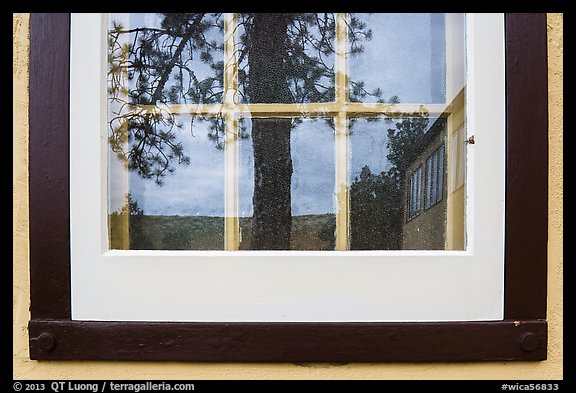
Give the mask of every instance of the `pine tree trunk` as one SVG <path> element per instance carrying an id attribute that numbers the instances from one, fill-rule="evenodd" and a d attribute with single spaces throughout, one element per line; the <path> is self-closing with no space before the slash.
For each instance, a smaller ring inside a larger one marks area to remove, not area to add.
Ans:
<path id="1" fill-rule="evenodd" d="M 252 130 L 252 135 L 254 154 L 254 193 L 253 200 L 254 216 L 252 226 L 253 235 L 252 248 L 259 250 L 285 250 L 290 248 L 290 237 L 292 220 L 291 211 L 291 187 L 292 165 L 290 151 L 290 120 L 282 119 L 259 119 L 253 121 Z"/>
<path id="2" fill-rule="evenodd" d="M 261 250 L 285 250 L 290 248 L 290 237 L 292 220 L 291 209 L 291 189 L 292 167 L 290 144 L 291 119 L 252 119 L 252 140 L 254 155 L 254 188 L 253 205 L 254 213 L 252 225 L 252 249 Z M 251 103 L 286 103 L 292 100 L 284 70 L 284 59 L 286 55 L 287 28 L 289 15 L 285 14 L 269 14 L 259 13 L 254 15 L 249 52 L 249 78 L 248 93 Z"/>

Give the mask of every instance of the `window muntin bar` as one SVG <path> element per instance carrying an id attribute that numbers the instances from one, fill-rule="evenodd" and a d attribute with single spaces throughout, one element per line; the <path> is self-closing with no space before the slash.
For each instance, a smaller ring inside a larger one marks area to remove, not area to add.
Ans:
<path id="1" fill-rule="evenodd" d="M 347 14 L 343 13 L 336 13 L 336 48 L 335 71 L 335 91 L 336 105 L 339 110 L 335 119 L 335 133 L 336 137 L 335 141 L 336 145 L 335 150 L 335 188 L 337 208 L 336 213 L 336 238 L 335 249 L 343 251 L 350 249 L 349 232 L 349 190 L 348 186 L 349 160 L 349 139 L 347 113 L 344 109 L 349 100 L 348 97 L 348 63 L 347 59 L 348 43 L 348 21 Z"/>
<path id="2" fill-rule="evenodd" d="M 238 97 L 238 63 L 236 47 L 237 15 L 232 13 L 226 13 L 224 22 L 224 108 L 228 108 L 233 109 L 224 111 L 225 123 L 225 199 L 224 203 L 225 209 L 225 250 L 237 250 L 239 243 L 238 192 L 238 121 L 237 114 L 233 111 Z"/>
<path id="3" fill-rule="evenodd" d="M 346 113 L 348 117 L 368 117 L 383 116 L 395 118 L 413 117 L 413 113 L 425 111 L 429 113 L 430 117 L 448 117 L 451 113 L 451 106 L 442 104 L 407 104 L 338 102 L 330 103 L 306 103 L 286 104 L 272 103 L 224 105 L 218 104 L 182 104 L 160 105 L 144 105 L 134 106 L 133 111 L 167 111 L 173 114 L 185 114 L 202 115 L 208 117 L 222 117 L 229 113 L 233 112 L 243 117 L 263 117 L 261 118 L 300 116 L 315 117 L 323 117 L 330 116 L 335 117 L 342 112 Z"/>

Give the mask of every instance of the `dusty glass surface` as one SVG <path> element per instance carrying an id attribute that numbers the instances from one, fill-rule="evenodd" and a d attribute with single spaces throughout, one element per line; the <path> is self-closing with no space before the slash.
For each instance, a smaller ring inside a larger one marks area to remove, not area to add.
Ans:
<path id="1" fill-rule="evenodd" d="M 240 103 L 294 103 L 327 102 L 334 100 L 335 18 L 335 13 L 274 14 L 258 13 L 240 13 L 238 17 L 239 21 L 239 38 L 238 42 L 239 64 L 239 89 Z"/>
<path id="2" fill-rule="evenodd" d="M 447 237 L 446 229 L 447 217 L 447 205 L 442 197 L 446 192 L 446 186 L 443 180 L 446 176 L 447 166 L 444 160 L 444 154 L 447 125 L 446 119 L 441 117 L 431 118 L 425 112 L 416 117 L 400 119 L 396 118 L 354 119 L 351 125 L 350 148 L 350 249 L 445 249 Z"/>
<path id="3" fill-rule="evenodd" d="M 148 153 L 141 151 L 143 144 L 138 136 L 109 151 L 109 201 L 111 248 L 116 249 L 219 250 L 224 249 L 224 153 L 223 146 L 216 144 L 212 122 L 187 115 L 179 115 L 174 121 L 178 127 L 173 131 L 176 144 L 164 150 L 159 156 L 175 154 L 167 151 L 176 149 L 186 153 L 182 156 L 175 176 L 161 175 L 145 178 L 141 177 L 150 161 L 162 160 L 149 154 L 146 159 L 137 157 Z"/>
<path id="4" fill-rule="evenodd" d="M 223 14 L 147 13 L 111 13 L 108 18 L 109 34 L 108 38 L 109 64 L 113 83 L 108 84 L 110 91 L 125 102 L 156 105 L 160 103 L 179 104 L 218 103 L 222 101 L 224 60 L 223 55 Z"/>
<path id="5" fill-rule="evenodd" d="M 364 102 L 441 103 L 446 101 L 446 28 L 445 14 L 431 13 L 352 13 L 350 17 L 352 26 L 362 27 L 371 40 L 360 40 L 364 37 L 359 33 L 350 33 L 350 46 L 349 67 L 351 99 L 355 101 Z M 370 53 L 370 60 L 366 61 L 366 53 Z"/>
<path id="6" fill-rule="evenodd" d="M 111 249 L 268 250 L 365 250 L 438 249 L 461 250 L 466 248 L 466 199 L 465 26 L 463 14 L 354 14 L 338 13 L 270 14 L 193 13 L 187 14 L 109 14 L 108 22 L 109 222 Z"/>
<path id="7" fill-rule="evenodd" d="M 273 166 L 285 166 L 285 174 L 280 174 L 281 179 L 275 179 L 268 184 L 275 190 L 275 198 L 266 197 L 262 207 L 254 204 L 254 191 L 264 187 L 267 168 L 269 164 L 268 160 L 255 167 L 255 155 L 251 141 L 247 139 L 241 140 L 239 146 L 239 168 L 240 250 L 259 249 L 258 237 L 280 237 L 286 242 L 279 249 L 302 250 L 334 250 L 335 242 L 335 214 L 336 210 L 334 173 L 335 169 L 334 130 L 324 119 L 297 119 L 243 119 L 245 132 L 252 135 L 258 126 L 261 133 L 279 132 L 278 127 L 285 127 L 290 134 L 290 154 L 284 161 L 277 151 Z M 289 237 L 285 233 L 281 236 L 283 219 L 291 220 Z M 259 223 L 255 223 L 254 209 L 261 209 L 265 217 Z M 282 203 L 290 203 L 290 215 L 282 218 Z M 268 231 L 270 225 L 274 225 L 274 230 Z M 291 179 L 286 174 L 292 172 Z M 270 143 L 275 144 L 272 136 Z M 269 196 L 273 193 L 265 191 Z"/>

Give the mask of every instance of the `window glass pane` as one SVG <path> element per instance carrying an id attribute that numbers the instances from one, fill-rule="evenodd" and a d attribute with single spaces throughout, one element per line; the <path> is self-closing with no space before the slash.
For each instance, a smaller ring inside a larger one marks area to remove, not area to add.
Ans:
<path id="1" fill-rule="evenodd" d="M 408 207 L 408 217 L 411 217 L 413 210 L 413 197 L 412 199 L 413 191 L 412 178 L 411 176 L 409 180 L 408 191 L 407 203 Z"/>
<path id="2" fill-rule="evenodd" d="M 414 212 L 414 175 L 412 175 L 409 179 L 409 192 L 407 202 L 408 200 L 408 208 L 409 206 L 408 214 L 409 219 L 413 216 Z M 354 210 L 359 209 L 361 205 L 358 205 L 358 207 L 354 207 L 354 204 L 352 207 L 352 212 L 354 212 Z M 356 226 L 360 227 L 359 223 L 354 223 L 352 227 Z"/>
<path id="3" fill-rule="evenodd" d="M 109 201 L 111 249 L 222 250 L 224 245 L 224 166 L 223 141 L 217 137 L 214 127 L 219 125 L 213 121 L 203 121 L 184 114 L 173 119 L 175 128 L 170 131 L 162 122 L 155 127 L 144 128 L 146 118 L 140 119 L 133 118 L 129 140 L 110 144 L 109 159 Z M 145 139 L 156 139 L 156 145 Z M 168 156 L 172 156 L 173 162 L 168 161 Z M 117 136 L 112 133 L 111 140 Z M 168 119 L 163 120 L 170 125 Z M 166 134 L 163 138 L 158 135 Z"/>
<path id="4" fill-rule="evenodd" d="M 429 209 L 431 202 L 431 182 L 432 178 L 431 169 L 431 161 L 429 158 L 426 162 L 426 186 L 425 207 Z"/>
<path id="5" fill-rule="evenodd" d="M 420 167 L 417 171 L 417 197 L 416 195 L 417 206 L 416 208 L 418 212 L 421 210 L 421 205 L 422 185 L 422 168 Z"/>
<path id="6" fill-rule="evenodd" d="M 223 14 L 153 13 L 109 13 L 108 23 L 109 91 L 119 102 L 135 104 L 176 104 L 220 103 L 222 99 L 223 85 Z"/>
<path id="7" fill-rule="evenodd" d="M 409 212 L 409 216 L 410 218 L 414 216 L 416 208 L 415 203 L 415 191 L 416 187 L 415 184 L 415 172 L 410 178 L 410 187 L 409 204 L 410 208 Z"/>
<path id="8" fill-rule="evenodd" d="M 371 119 L 354 118 L 350 123 L 350 246 L 351 250 L 360 249 L 445 249 L 448 236 L 446 232 L 447 205 L 440 192 L 443 186 L 442 158 L 444 153 L 439 147 L 443 145 L 446 138 L 447 122 L 446 118 L 431 118 L 422 114 L 420 117 L 388 119 L 381 118 Z"/>
<path id="9" fill-rule="evenodd" d="M 439 167 L 438 176 L 438 190 L 437 192 L 438 200 L 441 200 L 443 197 L 443 181 L 445 169 L 444 168 L 444 146 L 442 145 L 438 152 L 438 169 Z"/>
<path id="10" fill-rule="evenodd" d="M 444 14 L 417 13 L 375 13 L 371 14 L 353 13 L 350 17 L 351 31 L 349 35 L 350 49 L 350 87 L 352 101 L 369 102 L 436 103 L 445 103 L 446 96 L 446 31 Z"/>
<path id="11" fill-rule="evenodd" d="M 418 211 L 417 204 L 417 194 L 418 186 L 417 175 L 417 171 L 416 171 L 413 176 L 413 188 L 412 199 L 413 211 L 412 215 L 414 216 L 416 215 Z"/>
<path id="12" fill-rule="evenodd" d="M 416 174 L 415 173 L 411 176 L 410 181 L 410 199 L 409 197 L 410 205 L 410 217 L 412 217 L 415 215 L 416 211 L 415 195 L 416 191 L 416 177 L 415 179 Z"/>
<path id="13" fill-rule="evenodd" d="M 334 101 L 335 20 L 335 13 L 240 13 L 239 18 L 239 43 L 238 47 L 239 65 L 239 87 L 240 103 L 301 103 Z"/>
<path id="14" fill-rule="evenodd" d="M 270 248 L 300 250 L 333 250 L 335 246 L 335 150 L 334 131 L 325 119 L 243 119 L 242 126 L 249 137 L 240 140 L 239 149 L 240 174 L 239 178 L 240 250 Z M 261 206 L 254 202 L 254 192 L 264 193 L 268 196 Z M 261 148 L 255 151 L 254 143 L 272 145 L 270 155 Z M 289 204 L 291 215 L 287 217 L 282 216 L 283 204 Z M 288 150 L 279 141 L 287 131 Z M 254 216 L 255 209 L 259 209 L 261 217 L 258 223 Z M 291 225 L 283 225 L 283 220 L 291 220 Z M 269 176 L 274 176 L 275 180 L 266 181 Z M 287 227 L 291 233 L 281 233 Z M 271 174 L 271 169 L 280 174 Z M 257 172 L 259 178 L 254 180 Z M 265 138 L 263 143 L 260 138 Z"/>
<path id="15" fill-rule="evenodd" d="M 418 194 L 419 188 L 418 186 L 420 185 L 418 173 L 419 169 L 416 169 L 416 171 L 414 174 L 414 214 L 416 214 L 418 213 L 420 209 L 418 209 Z"/>
<path id="16" fill-rule="evenodd" d="M 416 207 L 416 177 L 414 173 L 409 174 L 405 184 L 407 195 L 399 192 L 400 185 L 389 171 L 393 168 L 387 156 L 388 148 L 388 135 L 387 128 L 392 127 L 392 123 L 381 119 L 365 119 L 359 118 L 349 121 L 350 135 L 349 139 L 350 157 L 350 246 L 351 250 L 376 249 L 399 249 L 401 245 L 399 235 L 399 230 L 403 216 L 403 207 L 406 203 L 406 211 L 409 217 L 415 213 Z"/>
<path id="17" fill-rule="evenodd" d="M 431 203 L 434 204 L 437 202 L 437 174 L 438 176 L 437 167 L 437 155 L 434 154 L 430 159 L 431 161 L 431 171 L 432 175 L 431 190 Z"/>

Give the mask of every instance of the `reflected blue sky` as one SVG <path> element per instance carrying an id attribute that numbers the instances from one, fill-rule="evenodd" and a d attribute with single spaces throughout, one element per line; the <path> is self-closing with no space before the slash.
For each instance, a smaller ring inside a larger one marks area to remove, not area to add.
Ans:
<path id="1" fill-rule="evenodd" d="M 349 72 L 351 81 L 364 81 L 368 92 L 381 87 L 384 98 L 388 99 L 392 96 L 398 96 L 401 103 L 443 103 L 445 99 L 445 30 L 443 14 L 418 13 L 376 13 L 372 14 L 353 14 L 359 21 L 364 23 L 372 30 L 373 36 L 372 40 L 363 43 L 364 52 L 349 57 Z M 376 98 L 368 95 L 363 102 L 376 102 Z"/>
<path id="2" fill-rule="evenodd" d="M 291 186 L 291 206 L 293 215 L 335 213 L 335 201 L 334 197 L 335 181 L 335 153 L 334 132 L 323 119 L 303 119 L 301 123 L 296 125 L 291 132 L 291 147 L 293 170 Z M 241 217 L 251 217 L 253 213 L 252 201 L 254 185 L 253 153 L 251 139 L 240 140 L 239 151 L 240 170 L 239 175 L 239 213 Z M 251 119 L 243 119 L 249 133 L 251 133 Z"/>
<path id="3" fill-rule="evenodd" d="M 383 118 L 375 122 L 360 118 L 355 120 L 354 124 L 350 129 L 349 145 L 350 157 L 350 165 L 349 182 L 352 182 L 360 173 L 362 168 L 367 165 L 373 174 L 378 174 L 383 171 L 387 171 L 390 167 L 390 163 L 386 157 L 388 151 L 386 146 L 388 141 L 387 134 L 387 129 L 393 127 L 393 124 L 388 123 Z"/>
<path id="4" fill-rule="evenodd" d="M 108 16 L 108 23 L 109 29 L 113 29 L 114 23 L 119 23 L 126 29 L 134 30 L 142 27 L 160 29 L 161 27 L 162 16 L 157 13 L 110 13 Z M 214 71 L 207 62 L 200 60 L 200 55 L 197 51 L 192 54 L 196 57 L 185 56 L 190 52 L 184 51 L 183 61 L 186 68 L 193 71 L 194 77 L 199 81 L 215 76 Z M 213 43 L 218 46 L 222 46 L 224 41 L 224 36 L 222 31 L 216 26 L 210 26 L 203 34 L 206 41 Z M 125 42 L 138 46 L 138 39 L 142 36 L 142 32 L 134 31 L 122 37 Z M 175 68 L 170 77 L 173 85 L 175 82 L 175 78 L 180 75 L 183 79 L 183 84 L 185 89 L 191 81 L 188 72 L 178 73 Z M 224 57 L 223 50 L 212 50 L 211 53 L 214 57 L 214 61 L 224 61 Z M 186 100 L 168 101 L 168 103 L 198 103 L 188 97 Z M 136 77 L 130 83 L 130 89 L 136 89 Z M 211 16 L 209 20 L 216 23 L 217 19 Z M 219 86 L 222 87 L 223 83 L 222 78 L 219 78 Z M 218 20 L 222 20 L 222 15 Z M 166 86 L 170 86 L 170 81 Z"/>
<path id="5" fill-rule="evenodd" d="M 174 173 L 163 178 L 164 185 L 160 186 L 156 185 L 154 181 L 141 179 L 134 171 L 129 173 L 129 186 L 131 194 L 146 214 L 155 215 L 179 215 L 194 216 L 198 215 L 219 216 L 224 216 L 224 151 L 216 148 L 214 142 L 208 138 L 209 123 L 196 118 L 192 121 L 192 117 L 187 115 L 180 115 L 177 120 L 183 123 L 183 128 L 178 133 L 178 140 L 182 142 L 185 152 L 190 158 L 190 165 L 179 165 Z"/>

